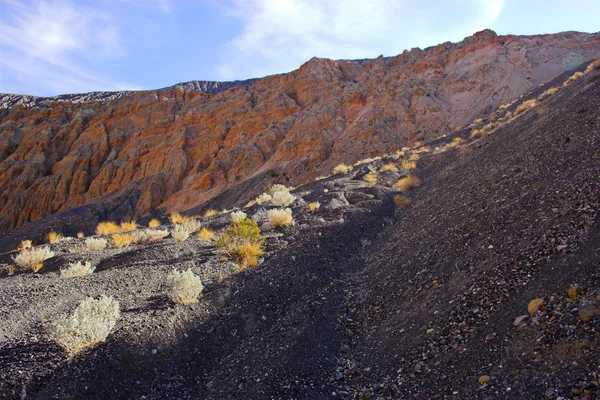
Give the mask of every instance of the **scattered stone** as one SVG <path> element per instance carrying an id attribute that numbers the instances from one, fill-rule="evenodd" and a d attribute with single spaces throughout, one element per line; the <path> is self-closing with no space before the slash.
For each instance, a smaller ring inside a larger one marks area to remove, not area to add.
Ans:
<path id="1" fill-rule="evenodd" d="M 492 340 L 496 337 L 496 333 L 490 333 L 492 334 L 488 334 L 485 339 L 487 343 L 488 342 Z"/>
<path id="2" fill-rule="evenodd" d="M 532 300 L 528 305 L 527 309 L 529 314 L 532 314 L 538 311 L 545 303 L 543 299 L 539 298 Z"/>
<path id="3" fill-rule="evenodd" d="M 432 328 L 429 329 L 425 332 L 428 334 L 432 334 L 434 331 L 434 329 Z"/>
<path id="4" fill-rule="evenodd" d="M 485 384 L 490 380 L 490 376 L 486 375 L 481 375 L 483 376 L 480 376 L 478 381 L 479 381 L 480 384 Z"/>
<path id="5" fill-rule="evenodd" d="M 581 295 L 582 293 L 582 289 L 580 286 L 576 285 L 572 286 L 568 289 L 568 297 L 572 299 L 574 299 Z"/>
<path id="6" fill-rule="evenodd" d="M 590 319 L 596 312 L 596 306 L 592 303 L 586 303 L 579 307 L 578 313 L 580 318 L 585 321 Z"/>
<path id="7" fill-rule="evenodd" d="M 522 325 L 526 324 L 529 317 L 528 315 L 521 315 L 515 319 L 514 323 L 513 323 L 515 327 L 518 327 Z"/>

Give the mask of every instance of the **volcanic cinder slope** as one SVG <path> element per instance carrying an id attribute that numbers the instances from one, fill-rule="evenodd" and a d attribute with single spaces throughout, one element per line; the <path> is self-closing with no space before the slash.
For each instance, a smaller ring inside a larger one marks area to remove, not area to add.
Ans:
<path id="1" fill-rule="evenodd" d="M 7 105 L 22 103 L 35 106 L 15 105 L 0 111 L 0 233 L 6 233 L 29 222 L 55 214 L 41 225 L 26 227 L 19 233 L 37 239 L 51 228 L 73 236 L 80 229 L 90 234 L 98 220 L 139 218 L 154 210 L 177 211 L 198 210 L 209 206 L 212 199 L 227 192 L 216 206 L 229 207 L 252 198 L 268 183 L 300 184 L 329 173 L 335 165 L 389 152 L 450 133 L 586 61 L 600 57 L 600 35 L 570 32 L 536 36 L 498 36 L 488 29 L 455 44 L 449 42 L 424 50 L 414 49 L 393 57 L 362 61 L 336 61 L 313 58 L 294 72 L 232 85 L 239 86 L 217 93 L 208 93 L 197 89 L 218 91 L 231 85 L 179 85 L 161 90 L 118 94 L 95 94 L 37 101 L 27 98 L 4 97 Z M 0 246 L 5 249 L 15 244 L 7 238 Z"/>

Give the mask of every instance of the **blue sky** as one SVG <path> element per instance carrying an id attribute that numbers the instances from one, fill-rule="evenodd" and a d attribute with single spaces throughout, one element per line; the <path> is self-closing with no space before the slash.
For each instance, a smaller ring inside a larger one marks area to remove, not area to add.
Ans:
<path id="1" fill-rule="evenodd" d="M 103 90 L 150 89 L 163 87 L 190 80 L 224 80 L 243 79 L 290 71 L 314 56 L 338 59 L 372 58 L 380 55 L 393 56 L 413 47 L 427 47 L 447 41 L 459 41 L 479 30 L 490 28 L 501 34 L 533 34 L 575 30 L 587 32 L 599 32 L 600 1 L 524 0 L 170 0 L 0 0 L 0 92 L 45 95 Z"/>

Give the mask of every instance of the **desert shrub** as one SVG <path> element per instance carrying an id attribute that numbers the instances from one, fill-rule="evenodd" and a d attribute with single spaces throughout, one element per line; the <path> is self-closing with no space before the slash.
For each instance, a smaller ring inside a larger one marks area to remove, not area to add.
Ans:
<path id="1" fill-rule="evenodd" d="M 32 241 L 30 240 L 24 240 L 17 246 L 17 250 L 22 250 L 27 249 L 32 247 Z"/>
<path id="2" fill-rule="evenodd" d="M 128 222 L 122 222 L 120 225 L 121 232 L 128 232 L 135 231 L 137 228 L 137 223 L 134 221 L 130 221 Z"/>
<path id="3" fill-rule="evenodd" d="M 85 241 L 85 245 L 88 250 L 97 251 L 103 250 L 106 248 L 107 244 L 107 240 L 103 238 L 87 238 Z"/>
<path id="4" fill-rule="evenodd" d="M 281 184 L 275 184 L 269 188 L 268 193 L 271 196 L 278 192 L 289 192 L 289 189 L 285 186 Z"/>
<path id="5" fill-rule="evenodd" d="M 405 151 L 403 150 L 396 150 L 396 154 L 400 157 L 404 157 L 405 155 Z"/>
<path id="6" fill-rule="evenodd" d="M 560 89 L 557 87 L 553 87 L 548 89 L 538 96 L 537 100 L 540 101 L 542 101 L 548 98 L 558 91 Z"/>
<path id="7" fill-rule="evenodd" d="M 585 71 L 585 73 L 588 73 L 595 69 L 600 69 L 600 60 L 595 60 L 595 61 L 588 65 L 588 66 Z"/>
<path id="8" fill-rule="evenodd" d="M 371 173 L 369 173 L 364 176 L 364 180 L 369 183 L 373 185 L 377 184 L 378 176 L 379 175 L 375 172 Z"/>
<path id="9" fill-rule="evenodd" d="M 196 303 L 198 301 L 198 297 L 203 290 L 203 286 L 199 277 L 194 274 L 189 268 L 186 272 L 181 272 L 174 270 L 167 276 L 168 296 L 174 302 L 180 304 Z"/>
<path id="10" fill-rule="evenodd" d="M 401 192 L 404 192 L 410 190 L 415 187 L 419 185 L 420 181 L 419 178 L 413 175 L 409 175 L 401 179 L 393 185 L 393 188 Z"/>
<path id="11" fill-rule="evenodd" d="M 577 71 L 579 72 L 576 72 L 567 79 L 563 84 L 563 86 L 567 86 L 568 85 L 574 81 L 582 77 L 583 76 L 583 72 Z"/>
<path id="12" fill-rule="evenodd" d="M 175 212 L 169 215 L 171 216 L 169 217 L 172 224 L 181 224 L 186 222 L 190 219 L 188 217 L 184 216 L 177 212 Z"/>
<path id="13" fill-rule="evenodd" d="M 394 197 L 394 201 L 397 208 L 403 208 L 408 206 L 411 204 L 411 200 L 401 195 L 395 195 Z"/>
<path id="14" fill-rule="evenodd" d="M 255 202 L 260 205 L 271 201 L 272 200 L 272 196 L 267 193 L 262 193 L 261 195 L 256 198 Z"/>
<path id="15" fill-rule="evenodd" d="M 482 134 L 482 131 L 479 129 L 473 128 L 471 131 L 471 133 L 470 138 L 473 139 L 479 138 Z"/>
<path id="16" fill-rule="evenodd" d="M 157 219 L 153 219 L 149 221 L 148 226 L 150 228 L 155 228 L 160 227 L 161 224 L 160 223 Z"/>
<path id="17" fill-rule="evenodd" d="M 121 232 L 121 230 L 117 224 L 113 222 L 109 221 L 103 221 L 105 222 L 100 222 L 96 228 L 96 234 L 99 235 L 105 235 L 116 234 Z"/>
<path id="18" fill-rule="evenodd" d="M 503 104 L 499 106 L 499 110 L 502 110 L 510 107 L 511 105 L 511 103 L 507 103 Z"/>
<path id="19" fill-rule="evenodd" d="M 70 356 L 75 356 L 99 343 L 104 342 L 114 327 L 120 316 L 119 303 L 111 297 L 103 297 L 97 300 L 90 297 L 81 302 L 71 316 L 64 316 L 59 318 L 53 323 L 49 325 L 48 330 L 49 336 L 67 351 Z"/>
<path id="20" fill-rule="evenodd" d="M 49 247 L 39 247 L 37 248 L 23 249 L 14 259 L 14 262 L 18 265 L 20 269 L 30 269 L 34 272 L 39 271 L 42 267 L 44 261 L 50 258 L 54 257 L 55 253 L 51 251 Z"/>
<path id="21" fill-rule="evenodd" d="M 371 158 L 367 158 L 357 161 L 354 165 L 356 166 L 369 163 L 380 160 L 383 157 L 378 156 L 376 157 Z"/>
<path id="22" fill-rule="evenodd" d="M 531 99 L 522 103 L 515 109 L 514 114 L 517 115 L 533 107 L 537 104 L 537 100 L 535 99 Z"/>
<path id="23" fill-rule="evenodd" d="M 292 211 L 289 207 L 284 209 L 272 209 L 268 211 L 268 217 L 270 225 L 273 227 L 292 225 L 294 222 L 292 215 Z"/>
<path id="24" fill-rule="evenodd" d="M 348 165 L 342 163 L 333 168 L 333 173 L 336 174 L 344 174 L 348 173 L 352 170 L 352 166 L 348 166 Z"/>
<path id="25" fill-rule="evenodd" d="M 216 215 L 218 212 L 217 210 L 213 209 L 209 209 L 205 211 L 204 216 L 208 217 Z"/>
<path id="26" fill-rule="evenodd" d="M 443 146 L 442 151 L 446 151 L 455 148 L 463 143 L 464 143 L 464 139 L 460 137 L 456 137 L 453 141 Z M 484 131 L 486 130 L 482 128 L 483 132 Z"/>
<path id="27" fill-rule="evenodd" d="M 82 238 L 85 236 L 83 232 L 82 233 L 81 231 L 77 233 L 77 238 L 81 239 Z"/>
<path id="28" fill-rule="evenodd" d="M 398 169 L 394 163 L 388 163 L 384 165 L 383 165 L 379 171 L 381 172 L 394 171 L 392 172 L 398 171 Z"/>
<path id="29" fill-rule="evenodd" d="M 112 237 L 114 244 L 116 248 L 125 248 L 130 246 L 134 241 L 134 237 L 132 234 L 124 233 L 120 233 L 118 234 L 113 234 Z"/>
<path id="30" fill-rule="evenodd" d="M 409 160 L 412 161 L 418 161 L 420 158 L 420 154 L 415 152 L 414 152 L 409 156 Z"/>
<path id="31" fill-rule="evenodd" d="M 146 236 L 148 241 L 155 241 L 163 239 L 169 235 L 169 231 L 167 230 L 150 229 L 146 229 L 144 233 L 145 233 Z"/>
<path id="32" fill-rule="evenodd" d="M 204 241 L 208 241 L 214 239 L 216 235 L 215 234 L 213 231 L 207 228 L 202 228 L 199 232 L 198 236 L 200 240 Z"/>
<path id="33" fill-rule="evenodd" d="M 233 223 L 238 222 L 243 220 L 247 217 L 246 213 L 245 213 L 241 211 L 235 211 L 231 213 L 231 218 Z"/>
<path id="34" fill-rule="evenodd" d="M 190 235 L 190 232 L 182 225 L 175 225 L 175 226 L 171 231 L 171 235 L 176 241 L 181 243 L 182 242 L 188 239 Z"/>
<path id="35" fill-rule="evenodd" d="M 257 265 L 258 259 L 263 253 L 262 247 L 264 240 L 260 235 L 261 231 L 257 224 L 253 220 L 246 218 L 247 219 L 232 224 L 225 229 L 214 244 L 218 247 L 234 261 L 238 265 L 240 269 L 244 269 L 248 267 Z"/>
<path id="36" fill-rule="evenodd" d="M 318 202 L 312 202 L 308 204 L 308 207 L 311 212 L 314 213 L 320 208 L 320 203 Z"/>
<path id="37" fill-rule="evenodd" d="M 61 234 L 54 231 L 50 231 L 46 236 L 48 243 L 53 244 L 59 242 L 63 237 Z"/>
<path id="38" fill-rule="evenodd" d="M 401 163 L 401 168 L 404 172 L 405 171 L 411 170 L 416 168 L 416 163 L 413 159 L 413 161 L 409 160 L 403 160 Z"/>
<path id="39" fill-rule="evenodd" d="M 281 191 L 275 192 L 272 196 L 272 201 L 271 199 L 272 204 L 276 206 L 283 207 L 290 205 L 296 200 L 296 197 L 290 193 L 286 190 L 287 191 Z"/>
<path id="40" fill-rule="evenodd" d="M 82 262 L 70 263 L 68 268 L 60 271 L 61 278 L 69 278 L 87 275 L 92 274 L 96 267 L 92 267 L 90 261 L 83 263 Z"/>

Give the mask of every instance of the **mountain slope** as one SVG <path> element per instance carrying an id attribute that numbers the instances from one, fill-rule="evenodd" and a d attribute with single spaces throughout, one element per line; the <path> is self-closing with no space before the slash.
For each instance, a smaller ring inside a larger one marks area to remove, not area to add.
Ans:
<path id="1" fill-rule="evenodd" d="M 0 113 L 0 232 L 7 232 L 30 221 L 87 204 L 91 214 L 89 222 L 68 227 L 56 220 L 55 229 L 73 231 L 93 229 L 96 219 L 117 218 L 138 218 L 157 208 L 169 211 L 206 207 L 214 197 L 239 187 L 240 201 L 250 200 L 268 183 L 278 182 L 296 185 L 329 173 L 335 165 L 389 152 L 418 141 L 430 140 L 465 125 L 586 60 L 600 57 L 600 35 L 569 32 L 552 35 L 530 36 L 498 36 L 490 31 L 483 31 L 457 44 L 446 43 L 423 51 L 415 49 L 395 57 L 356 62 L 313 59 L 291 73 L 265 78 L 247 87 L 211 94 L 179 87 L 130 94 L 117 99 L 73 104 L 66 102 L 53 103 L 50 108 L 12 107 Z"/>
<path id="2" fill-rule="evenodd" d="M 179 244 L 172 239 L 97 252 L 83 250 L 83 238 L 51 245 L 57 253 L 38 274 L 0 275 L 0 365 L 0 393 L 7 398 L 25 395 L 37 398 L 297 398 L 301 399 L 430 398 L 569 398 L 600 395 L 597 376 L 600 318 L 600 73 L 597 67 L 492 131 L 442 151 L 444 144 L 469 135 L 468 131 L 457 132 L 435 144 L 441 151 L 412 150 L 410 155 L 421 154 L 416 169 L 407 172 L 398 169 L 410 156 L 393 155 L 359 164 L 349 174 L 339 174 L 298 187 L 292 207 L 297 226 L 273 229 L 266 226 L 268 203 L 243 209 L 262 226 L 267 237 L 265 260 L 255 268 L 238 273 L 214 251 L 214 245 L 191 238 Z M 44 333 L 44 323 L 71 309 L 85 296 L 111 295 L 121 302 L 122 318 L 107 342 L 71 361 Z M 199 303 L 176 307 L 164 298 L 164 279 L 170 270 L 191 267 L 207 287 Z M 404 194 L 412 203 L 396 210 L 391 185 L 409 173 L 419 176 L 422 185 Z M 98 270 L 85 278 L 61 279 L 57 271 L 80 259 L 91 259 Z M 515 318 L 527 313 L 529 300 L 542 297 L 547 304 L 515 327 Z M 205 225 L 218 230 L 231 220 L 230 212 L 201 219 Z M 322 206 L 314 213 L 308 212 L 307 203 L 319 201 Z M 377 184 L 367 183 L 366 174 L 378 171 Z M 581 286 L 573 299 L 566 294 L 572 284 Z M 9 263 L 11 253 L 0 254 L 0 262 Z"/>

